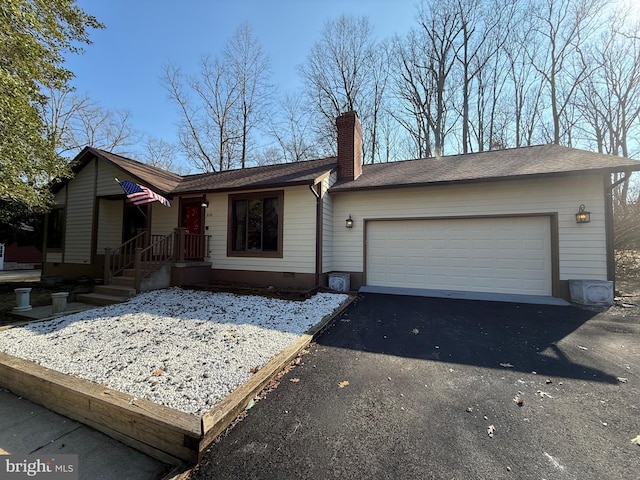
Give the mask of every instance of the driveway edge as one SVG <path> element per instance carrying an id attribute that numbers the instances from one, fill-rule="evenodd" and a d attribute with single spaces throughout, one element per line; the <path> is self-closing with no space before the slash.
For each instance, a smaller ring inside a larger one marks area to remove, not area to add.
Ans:
<path id="1" fill-rule="evenodd" d="M 257 394 L 304 349 L 339 315 L 356 299 L 357 295 L 351 295 L 331 314 L 326 316 L 318 323 L 312 327 L 296 341 L 256 372 L 254 376 L 234 391 L 210 411 L 202 415 L 202 435 L 199 448 L 198 462 L 200 461 L 205 451 L 215 440 L 247 407 Z"/>

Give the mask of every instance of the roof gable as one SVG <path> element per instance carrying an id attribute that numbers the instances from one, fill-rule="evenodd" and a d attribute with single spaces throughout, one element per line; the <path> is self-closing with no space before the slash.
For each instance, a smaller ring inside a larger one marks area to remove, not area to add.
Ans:
<path id="1" fill-rule="evenodd" d="M 102 150 L 88 147 L 89 151 L 95 155 L 108 161 L 129 174 L 145 185 L 164 194 L 171 192 L 182 180 L 181 176 L 168 171 L 139 162 L 120 155 L 115 154 Z"/>

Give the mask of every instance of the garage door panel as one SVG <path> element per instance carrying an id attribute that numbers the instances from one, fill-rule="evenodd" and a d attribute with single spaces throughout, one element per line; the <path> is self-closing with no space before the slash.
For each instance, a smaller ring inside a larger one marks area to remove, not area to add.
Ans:
<path id="1" fill-rule="evenodd" d="M 508 217 L 469 219 L 375 221 L 367 222 L 367 248 L 366 257 L 368 285 L 435 289 L 446 289 L 544 295 L 551 295 L 551 259 L 550 224 L 548 216 L 534 217 Z"/>

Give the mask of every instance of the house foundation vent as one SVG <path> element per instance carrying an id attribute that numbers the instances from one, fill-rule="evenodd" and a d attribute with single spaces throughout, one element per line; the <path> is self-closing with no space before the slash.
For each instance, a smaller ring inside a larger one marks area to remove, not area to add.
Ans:
<path id="1" fill-rule="evenodd" d="M 348 292 L 350 289 L 350 274 L 342 273 L 333 273 L 329 274 L 328 283 L 330 289 L 342 292 Z"/>

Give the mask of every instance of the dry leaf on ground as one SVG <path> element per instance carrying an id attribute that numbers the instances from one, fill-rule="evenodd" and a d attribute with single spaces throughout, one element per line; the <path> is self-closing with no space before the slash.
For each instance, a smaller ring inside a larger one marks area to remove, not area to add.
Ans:
<path id="1" fill-rule="evenodd" d="M 300 378 L 294 377 L 296 378 L 292 378 L 291 377 L 290 382 L 295 383 L 296 383 L 300 382 Z"/>
<path id="2" fill-rule="evenodd" d="M 419 330 L 417 328 L 413 328 L 411 332 L 415 335 L 418 335 L 419 334 Z"/>
<path id="3" fill-rule="evenodd" d="M 340 384 L 338 384 L 340 388 L 343 388 L 349 385 L 349 381 L 345 380 L 341 382 L 338 383 Z"/>
<path id="4" fill-rule="evenodd" d="M 631 438 L 631 443 L 633 443 L 640 446 L 640 435 L 639 435 L 632 439 Z"/>
<path id="5" fill-rule="evenodd" d="M 500 367 L 501 366 L 505 368 L 514 368 L 514 365 L 510 364 L 512 363 L 506 362 L 504 363 L 500 363 Z"/>
<path id="6" fill-rule="evenodd" d="M 492 425 L 491 425 L 487 428 L 487 432 L 489 437 L 493 438 L 495 430 L 495 427 Z"/>
<path id="7" fill-rule="evenodd" d="M 549 398 L 554 398 L 554 397 L 546 392 L 539 390 L 536 393 L 542 398 L 548 397 Z"/>
<path id="8" fill-rule="evenodd" d="M 152 372 L 153 376 L 159 376 L 163 374 L 164 372 L 164 370 L 163 370 L 159 368 L 160 369 L 156 369 L 153 373 Z"/>

